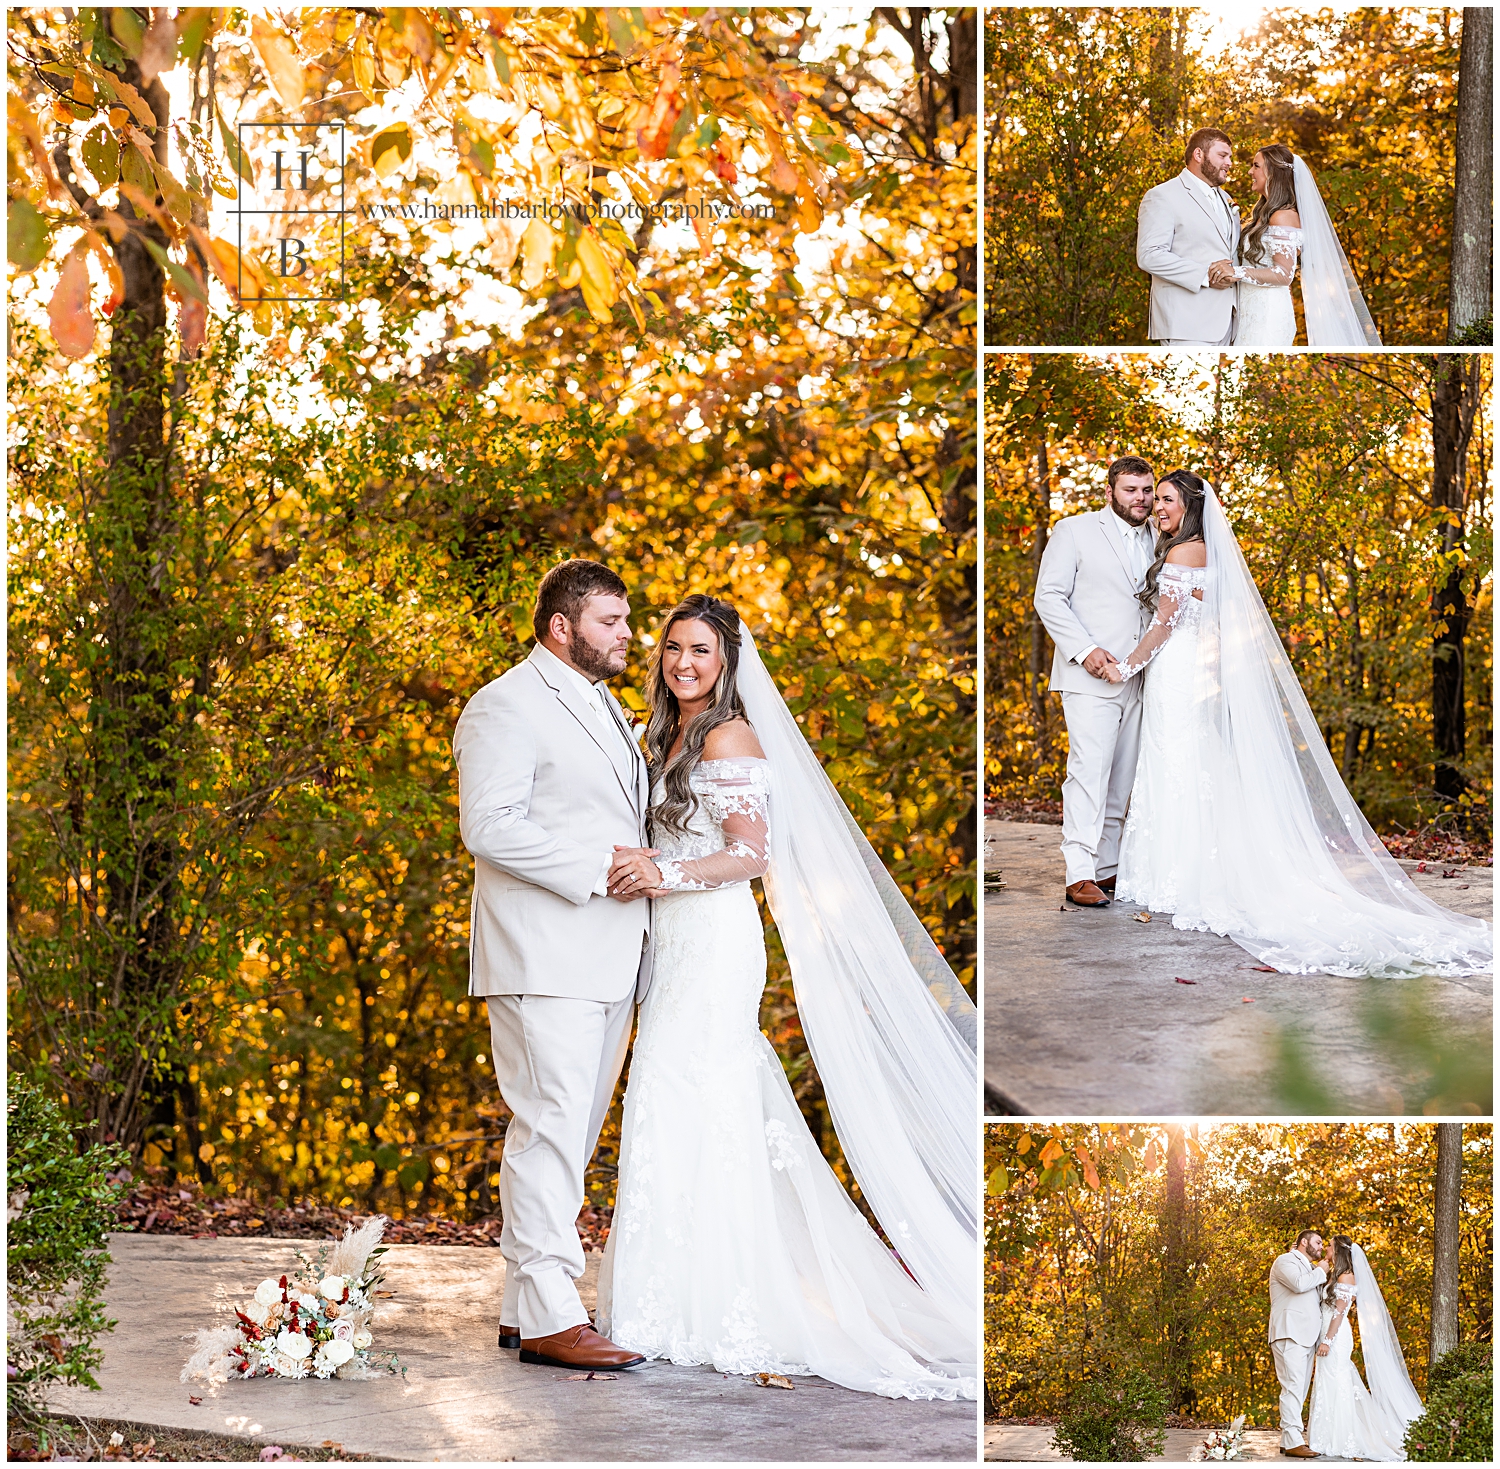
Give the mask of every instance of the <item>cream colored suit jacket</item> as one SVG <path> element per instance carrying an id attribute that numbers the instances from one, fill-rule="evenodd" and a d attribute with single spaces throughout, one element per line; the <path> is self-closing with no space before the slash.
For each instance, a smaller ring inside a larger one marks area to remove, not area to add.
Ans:
<path id="1" fill-rule="evenodd" d="M 1055 647 L 1049 686 L 1053 692 L 1077 692 L 1104 698 L 1122 698 L 1139 679 L 1114 683 L 1092 676 L 1074 658 L 1092 644 L 1109 652 L 1122 663 L 1137 644 L 1152 619 L 1135 597 L 1140 584 L 1116 524 L 1115 512 L 1106 506 L 1103 510 L 1066 517 L 1052 529 L 1041 560 L 1033 604 Z"/>
<path id="2" fill-rule="evenodd" d="M 534 994 L 613 1002 L 635 990 L 642 1000 L 651 981 L 650 900 L 621 901 L 593 893 L 612 845 L 646 846 L 647 775 L 645 761 L 612 694 L 607 699 L 619 731 L 608 729 L 546 650 L 536 648 L 531 656 L 482 688 L 467 703 L 454 730 L 453 753 L 458 768 L 462 841 L 476 860 L 470 938 L 470 995 Z"/>
<path id="3" fill-rule="evenodd" d="M 1216 260 L 1233 259 L 1240 233 L 1239 212 L 1227 194 L 1217 190 L 1228 211 L 1221 214 L 1188 183 L 1190 176 L 1185 169 L 1177 177 L 1146 192 L 1138 210 L 1137 264 L 1151 276 L 1148 335 L 1152 341 L 1179 340 L 1219 343 L 1230 330 L 1239 287 L 1215 289 L 1204 284 L 1209 265 Z"/>
<path id="4" fill-rule="evenodd" d="M 1316 1343 L 1321 1333 L 1321 1309 L 1317 1292 L 1326 1283 L 1327 1273 L 1323 1265 L 1315 1265 L 1302 1253 L 1292 1250 L 1278 1257 L 1272 1266 L 1269 1283 L 1270 1309 L 1268 1341 L 1273 1342 L 1289 1339 L 1304 1347 L 1309 1347 Z"/>

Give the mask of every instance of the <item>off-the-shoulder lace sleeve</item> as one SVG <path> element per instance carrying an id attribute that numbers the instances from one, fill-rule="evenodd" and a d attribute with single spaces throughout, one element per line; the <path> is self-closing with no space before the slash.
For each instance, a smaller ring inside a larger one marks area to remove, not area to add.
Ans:
<path id="1" fill-rule="evenodd" d="M 1338 1333 L 1356 1297 L 1356 1286 L 1340 1283 L 1334 1286 L 1335 1303 L 1327 1328 L 1322 1338 L 1324 1343 L 1331 1343 Z"/>
<path id="2" fill-rule="evenodd" d="M 1268 226 L 1263 233 L 1261 243 L 1262 253 L 1270 255 L 1270 264 L 1266 266 L 1235 266 L 1234 275 L 1237 280 L 1258 284 L 1278 286 L 1290 285 L 1295 275 L 1297 257 L 1303 242 L 1303 235 L 1300 229 L 1283 226 Z"/>
<path id="3" fill-rule="evenodd" d="M 1158 602 L 1155 617 L 1136 647 L 1118 668 L 1122 678 L 1128 678 L 1142 671 L 1165 645 L 1173 630 L 1186 615 L 1193 597 L 1197 579 L 1192 568 L 1166 563 L 1160 569 L 1158 576 Z"/>
<path id="4" fill-rule="evenodd" d="M 696 767 L 694 788 L 708 812 L 723 830 L 725 846 L 705 856 L 687 859 L 658 859 L 664 890 L 707 891 L 732 883 L 746 882 L 767 872 L 769 843 L 769 765 L 762 759 L 740 758 L 703 761 Z"/>

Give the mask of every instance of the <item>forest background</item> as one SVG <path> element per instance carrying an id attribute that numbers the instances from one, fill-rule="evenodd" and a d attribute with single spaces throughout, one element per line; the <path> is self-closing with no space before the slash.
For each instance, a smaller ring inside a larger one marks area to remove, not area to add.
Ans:
<path id="1" fill-rule="evenodd" d="M 1492 1341 L 1493 1138 L 1489 1124 L 1463 1124 L 1455 1208 L 1437 1208 L 1438 1130 L 1431 1124 L 1173 1124 L 990 1124 L 986 1129 L 986 1409 L 1004 1416 L 1056 1415 L 1078 1383 L 1111 1368 L 1141 1367 L 1167 1386 L 1170 1410 L 1220 1425 L 1245 1412 L 1253 1426 L 1275 1426 L 1279 1390 L 1266 1336 L 1269 1267 L 1304 1228 L 1348 1234 L 1364 1248 L 1396 1327 L 1415 1388 L 1426 1397 L 1435 1258 L 1455 1265 L 1456 1317 L 1438 1332 L 1442 1344 Z"/>
<path id="2" fill-rule="evenodd" d="M 491 1215 L 505 1116 L 488 1069 L 485 1015 L 466 998 L 470 859 L 461 846 L 448 736 L 465 698 L 527 653 L 533 592 L 546 567 L 571 554 L 605 559 L 628 580 L 640 636 L 618 690 L 639 711 L 650 628 L 686 592 L 713 591 L 737 603 L 829 774 L 957 971 L 974 984 L 976 15 L 973 10 L 889 8 L 824 16 L 669 9 L 301 11 L 296 30 L 234 10 L 10 10 L 10 1066 L 63 1098 L 80 1129 L 210 1191 L 472 1218 Z M 553 222 L 335 219 L 308 226 L 317 252 L 345 227 L 347 301 L 279 300 L 273 237 L 236 238 L 224 201 L 271 166 L 238 145 L 239 122 L 288 117 L 349 124 L 349 207 L 428 197 L 456 209 L 521 197 L 568 206 Z M 774 936 L 762 1018 L 824 1151 L 843 1168 Z M 640 209 L 705 200 L 772 205 L 758 219 L 642 222 Z M 588 1182 L 593 1203 L 611 1203 L 618 1106 Z M 597 210 L 603 200 L 640 206 L 622 225 Z"/>
<path id="3" fill-rule="evenodd" d="M 1491 339 L 1492 13 L 1489 7 L 1367 7 L 1349 11 L 1273 7 L 1263 12 L 1164 7 L 1117 8 L 1007 7 L 987 11 L 985 22 L 985 341 L 987 345 L 1145 345 L 1150 280 L 1135 264 L 1136 215 L 1143 193 L 1181 172 L 1185 141 L 1197 127 L 1219 127 L 1233 139 L 1235 165 L 1227 188 L 1247 220 L 1255 199 L 1249 180 L 1249 161 L 1264 144 L 1283 142 L 1308 163 L 1385 345 L 1487 344 Z M 1462 91 L 1460 54 L 1465 24 L 1469 32 Z M 1305 342 L 1299 291 L 1294 290 L 1300 341 Z"/>
<path id="4" fill-rule="evenodd" d="M 1067 737 L 1059 704 L 1046 691 L 1053 647 L 1031 604 L 1037 572 L 1051 528 L 1065 515 L 1104 506 L 1106 465 L 1121 454 L 1141 454 L 1161 472 L 1185 466 L 1213 483 L 1342 776 L 1376 830 L 1400 854 L 1425 841 L 1453 857 L 1488 860 L 1492 793 L 1492 480 L 1491 363 L 1485 354 L 1366 357 L 1196 354 L 1183 360 L 1128 353 L 1088 359 L 1070 354 L 991 354 L 985 377 L 986 571 L 986 791 L 1003 809 L 1036 811 L 1060 800 Z"/>

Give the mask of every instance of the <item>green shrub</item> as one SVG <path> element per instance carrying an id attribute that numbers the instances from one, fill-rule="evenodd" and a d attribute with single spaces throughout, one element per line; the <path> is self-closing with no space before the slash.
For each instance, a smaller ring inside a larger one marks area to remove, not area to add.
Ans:
<path id="1" fill-rule="evenodd" d="M 1464 1342 L 1456 1345 L 1447 1352 L 1429 1370 L 1427 1387 L 1430 1394 L 1441 1390 L 1460 1377 L 1492 1371 L 1492 1344 L 1484 1342 Z"/>
<path id="2" fill-rule="evenodd" d="M 1137 1368 L 1109 1370 L 1083 1383 L 1070 1396 L 1052 1440 L 1054 1450 L 1073 1460 L 1139 1462 L 1160 1453 L 1165 1441 L 1165 1422 L 1168 1408 L 1166 1391 L 1160 1382 Z"/>
<path id="3" fill-rule="evenodd" d="M 80 1153 L 72 1129 L 57 1104 L 31 1085 L 13 1080 L 7 1097 L 8 1209 L 7 1261 L 9 1296 L 7 1359 L 10 1413 L 24 1419 L 40 1411 L 42 1393 L 52 1383 L 98 1387 L 92 1373 L 104 1356 L 93 1339 L 116 1324 L 105 1318 L 102 1295 L 109 1258 L 104 1246 L 121 1186 L 106 1179 L 106 1173 L 124 1166 L 128 1154 L 118 1146 L 95 1145 Z"/>
<path id="4" fill-rule="evenodd" d="M 1425 1414 L 1409 1426 L 1404 1444 L 1408 1460 L 1420 1462 L 1487 1462 L 1493 1459 L 1493 1377 L 1490 1346 L 1479 1343 L 1466 1343 L 1452 1349 L 1431 1369 Z"/>

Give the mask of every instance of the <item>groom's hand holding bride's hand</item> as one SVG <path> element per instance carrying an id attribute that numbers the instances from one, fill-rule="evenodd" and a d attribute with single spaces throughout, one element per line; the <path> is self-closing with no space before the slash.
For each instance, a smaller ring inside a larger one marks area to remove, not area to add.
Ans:
<path id="1" fill-rule="evenodd" d="M 1228 258 L 1210 263 L 1209 269 L 1209 283 L 1211 288 L 1218 289 L 1234 285 L 1234 269 L 1233 262 Z"/>
<path id="2" fill-rule="evenodd" d="M 630 901 L 637 898 L 658 896 L 665 890 L 661 888 L 662 872 L 650 859 L 659 854 L 659 849 L 629 847 L 616 845 L 606 884 L 608 894 L 621 901 Z"/>
<path id="3" fill-rule="evenodd" d="M 1112 654 L 1101 648 L 1094 648 L 1083 661 L 1083 668 L 1092 676 L 1114 682 L 1119 682 L 1118 677 L 1110 680 L 1109 671 L 1116 666 L 1117 661 Z"/>

